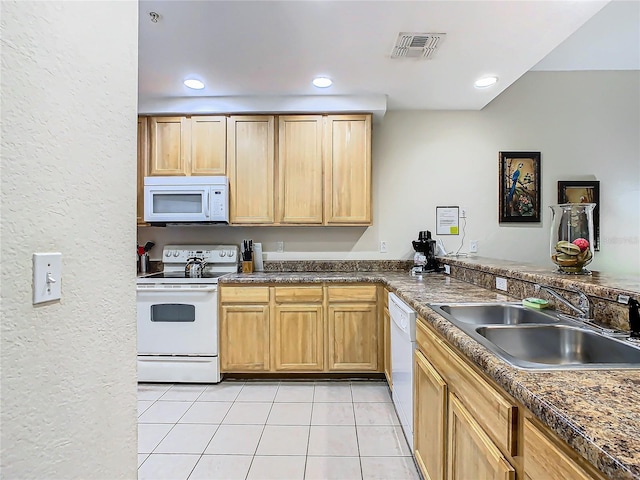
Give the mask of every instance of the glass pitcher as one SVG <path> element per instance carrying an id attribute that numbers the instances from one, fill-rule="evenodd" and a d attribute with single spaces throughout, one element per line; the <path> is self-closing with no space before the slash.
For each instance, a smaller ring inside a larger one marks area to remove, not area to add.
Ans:
<path id="1" fill-rule="evenodd" d="M 558 267 L 559 272 L 567 274 L 592 274 L 584 267 L 592 261 L 594 253 L 594 244 L 593 211 L 596 205 L 595 203 L 567 203 L 550 206 L 553 215 L 551 227 L 550 242 L 550 251 L 551 259 Z"/>

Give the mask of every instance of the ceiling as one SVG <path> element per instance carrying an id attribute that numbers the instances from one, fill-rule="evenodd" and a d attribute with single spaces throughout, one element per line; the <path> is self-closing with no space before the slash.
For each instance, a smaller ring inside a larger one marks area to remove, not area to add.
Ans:
<path id="1" fill-rule="evenodd" d="M 602 39 L 612 39 L 606 29 L 627 32 L 613 41 L 633 43 L 626 55 L 640 64 L 637 39 L 640 22 L 640 3 L 635 1 L 581 0 L 541 1 L 512 0 L 506 1 L 328 1 L 181 1 L 141 0 L 139 22 L 139 113 L 200 113 L 266 111 L 374 111 L 420 109 L 481 109 L 532 67 L 539 70 L 584 69 L 587 62 L 597 69 L 599 61 L 612 59 L 612 47 L 602 47 Z M 446 33 L 445 37 L 431 59 L 391 59 L 392 48 L 400 32 Z M 473 82 L 483 75 L 498 75 L 498 85 L 483 89 L 474 88 Z M 330 76 L 335 83 L 329 88 L 320 90 L 310 83 L 318 75 Z M 207 87 L 198 91 L 188 89 L 182 82 L 189 77 L 201 79 Z M 579 28 L 593 17 L 594 26 L 581 37 Z M 157 12 L 160 16 L 154 24 L 148 12 Z M 584 44 L 600 44 L 598 51 Z M 578 57 L 575 52 L 591 51 Z M 620 69 L 621 60 L 612 68 Z"/>

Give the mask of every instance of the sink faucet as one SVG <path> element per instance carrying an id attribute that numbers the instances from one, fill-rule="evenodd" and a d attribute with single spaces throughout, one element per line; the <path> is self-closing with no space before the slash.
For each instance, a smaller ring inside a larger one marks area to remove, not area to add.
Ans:
<path id="1" fill-rule="evenodd" d="M 549 287 L 538 284 L 534 284 L 535 293 L 538 294 L 541 289 L 545 291 L 557 300 L 573 311 L 577 313 L 577 317 L 584 320 L 589 320 L 591 317 L 591 308 L 589 299 L 583 292 L 577 289 L 568 289 L 577 294 L 578 294 L 579 298 L 577 307 L 555 291 Z"/>

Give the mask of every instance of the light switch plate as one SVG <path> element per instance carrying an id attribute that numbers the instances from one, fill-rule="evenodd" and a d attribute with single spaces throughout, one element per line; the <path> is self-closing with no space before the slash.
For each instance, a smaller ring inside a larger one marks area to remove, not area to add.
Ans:
<path id="1" fill-rule="evenodd" d="M 450 274 L 450 266 L 445 264 L 444 266 L 444 270 L 445 274 Z"/>
<path id="2" fill-rule="evenodd" d="M 53 252 L 55 253 L 33 253 L 33 304 L 38 304 L 62 299 L 61 298 L 61 270 L 62 262 L 61 253 Z"/>

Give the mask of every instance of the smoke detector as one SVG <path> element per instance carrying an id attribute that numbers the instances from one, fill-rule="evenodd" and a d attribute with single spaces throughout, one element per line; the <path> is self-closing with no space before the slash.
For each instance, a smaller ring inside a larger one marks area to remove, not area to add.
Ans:
<path id="1" fill-rule="evenodd" d="M 428 59 L 433 56 L 446 35 L 443 33 L 419 33 L 399 32 L 396 42 L 390 58 L 417 58 Z"/>

